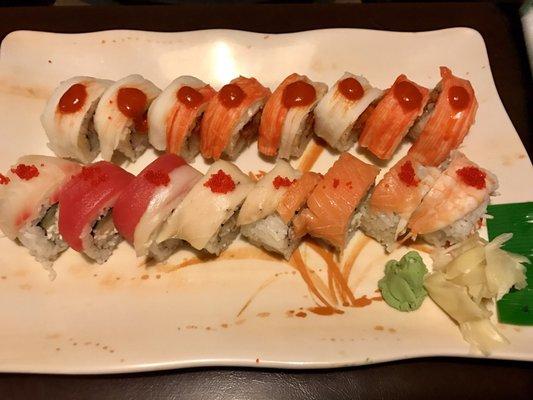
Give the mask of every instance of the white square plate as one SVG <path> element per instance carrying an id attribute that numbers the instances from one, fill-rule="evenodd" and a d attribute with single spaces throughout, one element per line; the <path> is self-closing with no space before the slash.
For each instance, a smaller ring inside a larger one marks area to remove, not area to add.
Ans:
<path id="1" fill-rule="evenodd" d="M 50 281 L 46 272 L 19 246 L 2 237 L 0 245 L 0 372 L 110 373 L 208 365 L 228 365 L 297 368 L 335 367 L 433 355 L 474 356 L 455 325 L 429 298 L 417 312 L 401 313 L 376 300 L 366 307 L 341 307 L 344 313 L 322 317 L 308 310 L 316 304 L 295 267 L 271 257 L 238 240 L 219 261 L 176 267 L 192 254 L 181 250 L 165 265 L 145 266 L 124 242 L 104 266 L 91 265 L 71 249 L 56 262 L 57 279 Z M 140 73 L 162 88 L 179 75 L 188 74 L 196 76 L 218 88 L 236 75 L 254 76 L 272 89 L 292 71 L 309 75 L 312 79 L 332 84 L 345 70 L 361 74 L 381 88 L 388 87 L 401 72 L 422 85 L 432 87 L 439 81 L 438 66 L 448 65 L 456 75 L 471 79 L 480 104 L 476 122 L 461 148 L 471 159 L 498 174 L 500 188 L 496 203 L 533 201 L 533 171 L 530 160 L 501 103 L 492 78 L 484 42 L 476 31 L 459 28 L 431 32 L 405 33 L 344 29 L 323 30 L 277 35 L 220 30 L 173 33 L 113 31 L 71 35 L 20 31 L 8 35 L 2 43 L 0 57 L 0 169 L 5 171 L 21 154 L 51 154 L 38 119 L 48 97 L 59 81 L 78 74 L 117 79 L 131 73 Z M 345 259 L 362 249 L 353 266 L 349 284 L 356 296 L 377 297 L 375 290 L 386 260 L 399 257 L 408 250 L 403 248 L 388 257 L 376 243 L 357 234 L 345 253 Z M 499 325 L 512 344 L 492 353 L 493 358 L 533 360 L 533 328 Z M 236 160 L 243 171 L 267 170 L 272 167 L 258 157 L 255 144 Z M 301 251 L 318 276 L 324 277 L 326 267 L 305 245 Z M 313 169 L 324 172 L 337 155 L 324 150 Z M 126 168 L 136 173 L 156 156 L 149 150 L 138 162 Z M 199 156 L 194 166 L 205 172 L 206 165 Z M 406 152 L 408 145 L 404 144 L 390 165 Z"/>

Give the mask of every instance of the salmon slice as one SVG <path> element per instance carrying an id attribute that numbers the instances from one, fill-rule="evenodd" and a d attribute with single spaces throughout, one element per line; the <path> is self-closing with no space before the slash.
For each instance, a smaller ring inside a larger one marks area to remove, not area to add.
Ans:
<path id="1" fill-rule="evenodd" d="M 437 166 L 449 157 L 451 151 L 457 148 L 462 142 L 474 122 L 478 105 L 473 88 L 468 80 L 462 79 L 453 75 L 450 69 L 446 67 L 439 67 L 442 79 L 439 85 L 440 94 L 431 115 L 422 130 L 419 137 L 411 148 L 409 153 L 418 158 L 425 165 Z M 464 104 L 461 99 L 465 99 Z"/>
<path id="2" fill-rule="evenodd" d="M 277 207 L 277 211 L 281 218 L 285 223 L 289 223 L 295 215 L 306 203 L 308 197 L 322 178 L 321 175 L 313 172 L 306 172 L 295 182 L 289 187 Z"/>
<path id="3" fill-rule="evenodd" d="M 375 188 L 370 199 L 370 207 L 373 212 L 395 213 L 403 217 L 409 218 L 409 217 L 419 205 L 423 198 L 439 175 L 440 171 L 436 168 L 430 167 L 426 168 L 418 161 L 408 155 L 403 158 L 389 170 Z"/>
<path id="4" fill-rule="evenodd" d="M 307 207 L 295 219 L 295 223 L 301 230 L 301 225 L 305 224 L 305 230 L 311 235 L 325 240 L 337 248 L 342 249 L 357 226 L 353 224 L 352 217 L 359 204 L 373 184 L 379 171 L 377 167 L 365 163 L 346 152 L 341 154 L 339 158 L 328 171 L 322 180 L 315 188 L 307 200 Z"/>
<path id="5" fill-rule="evenodd" d="M 359 144 L 381 159 L 387 160 L 391 158 L 400 143 L 416 120 L 423 112 L 425 106 L 429 99 L 429 89 L 418 85 L 402 74 L 399 76 L 383 98 L 379 102 L 366 122 L 362 133 L 359 139 Z M 419 103 L 417 107 L 411 107 L 403 105 L 399 98 L 400 94 L 399 90 L 406 82 L 412 85 L 411 88 L 418 91 L 419 97 L 418 96 Z"/>
<path id="6" fill-rule="evenodd" d="M 207 103 L 215 96 L 216 92 L 210 85 L 206 85 L 205 87 L 195 89 L 204 97 L 202 103 L 196 107 L 192 108 L 186 106 L 179 101 L 176 102 L 171 112 L 168 114 L 166 124 L 167 152 L 174 154 L 181 154 L 183 144 L 189 134 L 199 134 L 199 127 L 194 127 L 195 123 L 199 116 L 200 109 L 205 108 L 205 104 Z"/>
<path id="7" fill-rule="evenodd" d="M 461 153 L 456 151 L 452 156 L 452 161 L 448 167 L 435 183 L 411 217 L 408 223 L 408 227 L 411 231 L 412 236 L 434 232 L 442 229 L 465 217 L 488 201 L 490 196 L 497 188 L 497 179 L 492 173 L 478 166 Z"/>
<path id="8" fill-rule="evenodd" d="M 247 78 L 240 76 L 229 83 L 236 85 L 244 92 L 245 96 L 241 103 L 237 107 L 226 108 L 220 100 L 220 92 L 210 101 L 202 119 L 200 131 L 201 139 L 200 149 L 202 154 L 205 158 L 218 160 L 227 149 L 234 135 L 238 135 L 243 130 L 243 138 L 248 144 L 256 133 L 255 129 L 246 129 L 246 126 L 261 109 L 270 93 L 270 90 L 261 85 L 255 78 Z"/>

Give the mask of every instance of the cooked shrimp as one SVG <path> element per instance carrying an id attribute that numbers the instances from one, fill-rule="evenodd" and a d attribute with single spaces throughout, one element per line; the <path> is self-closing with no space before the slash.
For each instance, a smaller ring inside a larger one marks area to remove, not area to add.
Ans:
<path id="1" fill-rule="evenodd" d="M 448 167 L 435 183 L 411 217 L 408 223 L 408 227 L 411 231 L 412 236 L 434 232 L 449 226 L 466 217 L 480 207 L 486 206 L 492 193 L 496 190 L 498 185 L 496 177 L 488 171 L 481 168 L 471 161 L 463 153 L 455 152 Z"/>

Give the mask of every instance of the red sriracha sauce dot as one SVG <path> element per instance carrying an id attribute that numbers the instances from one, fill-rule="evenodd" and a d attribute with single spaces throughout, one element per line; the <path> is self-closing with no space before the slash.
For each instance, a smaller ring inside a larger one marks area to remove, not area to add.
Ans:
<path id="1" fill-rule="evenodd" d="M 282 98 L 282 102 L 285 107 L 290 108 L 300 106 L 304 106 L 308 105 L 312 103 L 316 100 L 316 91 L 314 87 L 308 83 L 301 81 L 296 81 L 286 86 L 283 91 Z"/>
<path id="2" fill-rule="evenodd" d="M 5 176 L 4 175 L 0 173 L 0 185 L 7 185 L 10 181 L 9 177 Z"/>
<path id="3" fill-rule="evenodd" d="M 405 183 L 408 186 L 412 186 L 416 187 L 418 185 L 419 181 L 416 177 L 414 169 L 412 165 L 411 161 L 407 161 L 401 166 L 400 171 L 398 175 L 401 181 Z"/>
<path id="4" fill-rule="evenodd" d="M 294 181 L 291 181 L 289 178 L 278 175 L 279 176 L 276 176 L 272 182 L 272 183 L 275 188 L 276 189 L 280 189 L 280 187 L 288 187 L 292 185 Z"/>
<path id="5" fill-rule="evenodd" d="M 135 129 L 137 133 L 146 133 L 148 132 L 148 128 L 147 111 L 140 116 L 134 119 L 134 123 Z"/>
<path id="6" fill-rule="evenodd" d="M 209 180 L 203 184 L 204 186 L 209 188 L 213 193 L 217 193 L 226 194 L 233 191 L 235 188 L 235 183 L 230 175 L 225 173 L 221 168 L 216 174 L 212 174 Z"/>
<path id="7" fill-rule="evenodd" d="M 219 92 L 218 97 L 223 105 L 227 108 L 233 108 L 239 106 L 244 99 L 246 95 L 242 89 L 238 86 L 234 84 L 228 84 L 223 86 Z"/>
<path id="8" fill-rule="evenodd" d="M 78 83 L 71 86 L 62 96 L 59 101 L 58 106 L 59 111 L 64 114 L 73 113 L 81 109 L 83 106 L 87 97 L 87 91 L 85 85 Z"/>
<path id="9" fill-rule="evenodd" d="M 126 88 L 120 88 L 117 95 L 117 106 L 122 113 L 128 118 L 137 119 L 141 117 L 144 113 L 146 108 L 147 98 L 146 94 L 142 91 L 136 88 L 124 87 Z"/>
<path id="10" fill-rule="evenodd" d="M 353 101 L 359 100 L 364 94 L 364 90 L 362 86 L 357 79 L 353 78 L 354 77 L 349 77 L 339 82 L 338 87 L 339 92 L 347 99 Z"/>
<path id="11" fill-rule="evenodd" d="M 109 176 L 96 167 L 86 166 L 88 167 L 82 167 L 80 174 L 81 179 L 88 182 L 93 186 L 96 186 L 101 183 L 107 180 Z"/>
<path id="12" fill-rule="evenodd" d="M 411 111 L 416 109 L 420 107 L 422 99 L 422 96 L 420 92 L 417 87 L 408 81 L 402 81 L 395 85 L 394 84 L 393 92 L 394 96 L 399 103 L 402 108 L 406 111 Z"/>
<path id="13" fill-rule="evenodd" d="M 149 170 L 144 176 L 145 179 L 149 182 L 156 186 L 166 186 L 170 183 L 170 179 L 169 174 L 159 170 L 155 171 Z"/>
<path id="14" fill-rule="evenodd" d="M 203 95 L 197 90 L 191 87 L 187 86 L 183 86 L 177 91 L 177 96 L 178 100 L 188 108 L 193 109 L 198 107 L 203 101 Z"/>
<path id="15" fill-rule="evenodd" d="M 337 180 L 336 177 L 333 181 L 333 188 L 337 188 L 340 182 L 338 178 Z"/>
<path id="16" fill-rule="evenodd" d="M 448 91 L 448 100 L 452 108 L 456 111 L 461 111 L 467 108 L 470 102 L 470 96 L 466 89 L 460 86 L 452 86 Z"/>
<path id="17" fill-rule="evenodd" d="M 35 177 L 39 176 L 39 171 L 35 165 L 30 165 L 20 164 L 15 167 L 16 168 L 11 168 L 11 172 L 15 174 L 20 178 L 24 180 L 30 180 Z"/>
<path id="18" fill-rule="evenodd" d="M 473 166 L 469 166 L 460 169 L 455 172 L 462 180 L 466 184 L 470 186 L 474 187 L 478 189 L 483 189 L 486 187 L 486 183 L 485 179 L 486 177 L 486 173 L 478 168 Z"/>

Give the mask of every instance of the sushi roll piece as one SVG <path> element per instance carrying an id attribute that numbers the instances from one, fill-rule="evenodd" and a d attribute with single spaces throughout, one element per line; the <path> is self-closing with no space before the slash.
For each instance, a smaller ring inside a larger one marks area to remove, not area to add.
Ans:
<path id="1" fill-rule="evenodd" d="M 256 138 L 263 107 L 270 93 L 269 89 L 264 87 L 254 78 L 246 78 L 241 76 L 233 80 L 228 84 L 222 87 L 209 103 L 202 119 L 200 131 L 201 143 L 201 154 L 207 159 L 219 160 L 223 156 L 229 159 L 234 159 Z"/>
<path id="2" fill-rule="evenodd" d="M 417 119 L 423 113 L 425 106 L 429 99 L 429 89 L 421 86 L 410 80 L 402 73 L 396 80 L 392 86 L 377 104 L 374 110 L 366 122 L 358 142 L 360 146 L 366 148 L 377 157 L 384 160 L 389 160 L 392 156 Z"/>
<path id="3" fill-rule="evenodd" d="M 326 84 L 312 81 L 306 76 L 294 73 L 290 75 L 280 84 L 267 101 L 262 114 L 259 128 L 258 149 L 263 155 L 272 157 L 277 156 L 283 159 L 288 159 L 301 156 L 313 134 L 314 129 L 314 117 L 313 110 L 326 93 L 328 88 Z"/>
<path id="4" fill-rule="evenodd" d="M 422 115 L 411 130 L 410 135 L 416 139 L 409 152 L 418 158 L 425 165 L 438 166 L 450 156 L 451 151 L 457 148 L 463 141 L 475 120 L 478 104 L 473 88 L 469 81 L 453 75 L 450 69 L 446 67 L 440 67 L 440 72 L 442 79 L 435 89 L 431 93 L 430 98 Z"/>
<path id="5" fill-rule="evenodd" d="M 490 198 L 494 193 L 498 186 L 497 178 L 491 173 L 475 164 L 459 151 L 452 153 L 450 163 L 443 173 L 437 180 L 410 218 L 407 226 L 410 230 L 410 236 L 414 238 L 420 236 L 429 243 L 439 247 L 460 242 L 464 240 L 481 226 L 481 221 L 485 214 Z"/>
<path id="6" fill-rule="evenodd" d="M 104 92 L 96 109 L 94 117 L 94 125 L 99 138 L 102 158 L 110 162 L 115 150 L 121 153 L 133 162 L 146 150 L 148 143 L 148 134 L 147 111 L 153 100 L 160 94 L 161 90 L 151 82 L 138 75 L 129 75 L 113 84 Z"/>
<path id="7" fill-rule="evenodd" d="M 405 233 L 408 220 L 418 207 L 441 173 L 440 169 L 433 167 L 425 167 L 417 161 L 406 156 L 391 168 L 373 190 L 369 198 L 362 207 L 361 229 L 367 234 L 383 244 L 388 252 L 394 250 L 397 239 Z"/>
<path id="8" fill-rule="evenodd" d="M 237 219 L 237 224 L 241 230 L 241 234 L 249 239 L 252 243 L 282 255 L 288 260 L 301 239 L 295 237 L 290 221 L 292 217 L 286 222 L 277 211 L 278 207 L 290 188 L 302 176 L 301 172 L 295 169 L 286 161 L 280 160 L 273 169 L 261 178 L 250 192 L 242 206 Z"/>
<path id="9" fill-rule="evenodd" d="M 323 177 L 321 174 L 309 171 L 302 174 L 302 176 L 291 184 L 287 189 L 277 206 L 276 211 L 279 215 L 282 221 L 287 224 L 294 221 L 295 216 L 305 207 L 307 199 L 312 192 Z"/>
<path id="10" fill-rule="evenodd" d="M 246 197 L 253 188 L 253 183 L 249 177 L 233 164 L 222 159 L 213 163 L 204 177 L 199 180 L 189 192 L 167 220 L 161 230 L 157 238 L 157 242 L 161 243 L 172 238 L 184 240 L 197 250 L 204 250 L 210 253 L 218 255 L 233 241 L 238 234 L 239 230 L 236 223 L 238 212 Z"/>
<path id="11" fill-rule="evenodd" d="M 354 144 L 378 101 L 383 94 L 382 90 L 374 87 L 363 77 L 346 72 L 325 95 L 314 110 L 315 118 L 315 134 L 326 141 L 330 146 L 339 151 L 346 151 Z"/>
<path id="12" fill-rule="evenodd" d="M 361 207 L 379 172 L 377 167 L 363 162 L 346 152 L 341 154 L 339 158 L 328 171 L 309 196 L 306 203 L 307 207 L 299 213 L 294 222 L 300 237 L 304 232 L 323 240 L 339 250 L 343 250 L 355 232 L 359 225 L 361 217 Z"/>
<path id="13" fill-rule="evenodd" d="M 152 103 L 148 111 L 149 143 L 158 150 L 182 156 L 186 161 L 192 161 L 200 150 L 200 123 L 208 103 L 217 93 L 211 86 L 192 76 L 181 76 L 173 81 Z"/>
<path id="14" fill-rule="evenodd" d="M 122 192 L 132 180 L 134 176 L 123 169 L 107 161 L 102 161 L 83 167 L 79 173 L 73 176 L 69 182 L 64 186 L 59 195 L 59 233 L 72 249 L 78 252 L 83 253 L 100 264 L 104 263 L 111 255 L 121 239 L 113 223 L 112 209 L 116 201 Z"/>
<path id="15" fill-rule="evenodd" d="M 98 137 L 93 122 L 93 117 L 98 103 L 103 93 L 113 82 L 108 80 L 98 79 L 86 76 L 77 76 L 62 82 L 53 92 L 45 107 L 40 119 L 49 141 L 48 146 L 58 157 L 71 158 L 88 164 L 98 155 L 100 148 Z"/>
<path id="16" fill-rule="evenodd" d="M 138 256 L 148 256 L 160 261 L 167 259 L 179 245 L 181 241 L 177 239 L 170 239 L 160 243 L 155 243 L 156 236 L 166 220 L 202 176 L 200 172 L 187 164 L 184 159 L 174 154 L 165 154 L 153 161 L 134 179 L 124 189 L 113 207 L 113 221 L 119 234 L 133 246 Z"/>
<path id="17" fill-rule="evenodd" d="M 6 175 L 0 174 L 0 229 L 11 240 L 17 240 L 28 249 L 31 255 L 48 268 L 68 246 L 61 236 L 58 229 L 58 196 L 61 189 L 69 180 L 74 175 L 80 171 L 81 166 L 74 162 L 54 157 L 34 155 L 28 155 L 18 159 L 17 164 L 12 167 Z"/>

